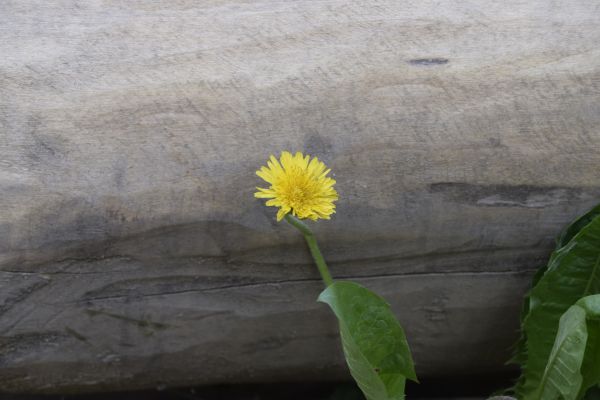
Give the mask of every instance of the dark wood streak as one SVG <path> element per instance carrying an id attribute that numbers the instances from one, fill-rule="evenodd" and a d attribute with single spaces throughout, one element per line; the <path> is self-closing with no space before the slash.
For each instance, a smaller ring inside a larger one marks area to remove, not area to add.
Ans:
<path id="1" fill-rule="evenodd" d="M 412 59 L 407 62 L 412 65 L 425 66 L 443 65 L 449 63 L 449 60 L 445 58 L 421 58 L 417 59 Z"/>

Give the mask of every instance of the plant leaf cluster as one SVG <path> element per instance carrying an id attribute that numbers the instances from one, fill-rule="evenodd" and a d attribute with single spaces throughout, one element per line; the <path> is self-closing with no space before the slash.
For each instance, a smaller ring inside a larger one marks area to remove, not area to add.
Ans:
<path id="1" fill-rule="evenodd" d="M 522 308 L 521 323 L 521 335 L 511 362 L 521 366 L 522 373 L 513 391 L 519 400 L 576 400 L 598 398 L 596 387 L 600 381 L 600 204 L 569 225 L 558 238 L 556 250 L 552 254 L 547 265 L 543 266 L 534 277 L 532 288 L 526 297 Z"/>

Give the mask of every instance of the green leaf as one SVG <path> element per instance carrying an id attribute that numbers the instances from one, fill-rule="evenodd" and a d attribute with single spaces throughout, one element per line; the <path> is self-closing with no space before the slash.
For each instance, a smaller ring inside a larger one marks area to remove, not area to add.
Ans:
<path id="1" fill-rule="evenodd" d="M 588 335 L 586 323 L 586 312 L 581 306 L 574 305 L 560 318 L 558 332 L 538 389 L 533 399 L 542 400 L 575 400 L 580 390 L 583 379 L 580 371 L 585 352 Z"/>
<path id="2" fill-rule="evenodd" d="M 583 398 L 583 400 L 600 400 L 600 386 L 594 386 L 588 390 Z"/>
<path id="3" fill-rule="evenodd" d="M 572 305 L 581 298 L 591 294 L 600 293 L 600 218 L 598 215 L 576 233 L 567 244 L 561 247 L 553 253 L 548 264 L 548 268 L 530 294 L 529 311 L 524 321 L 524 330 L 527 341 L 526 360 L 523 366 L 523 374 L 516 388 L 517 397 L 521 399 L 531 398 L 535 393 L 541 382 L 543 373 L 553 347 L 554 339 L 558 331 L 558 323 L 561 316 Z"/>
<path id="4" fill-rule="evenodd" d="M 561 233 L 557 239 L 557 248 L 563 247 L 582 229 L 591 222 L 596 217 L 600 214 L 600 204 L 599 204 L 587 212 L 583 215 L 579 217 L 564 229 Z"/>
<path id="5" fill-rule="evenodd" d="M 525 294 L 520 315 L 520 324 L 521 328 L 520 332 L 520 336 L 514 348 L 513 356 L 506 364 L 514 364 L 521 365 L 525 363 L 527 359 L 527 340 L 524 328 L 524 323 L 526 318 L 529 313 L 530 305 L 530 298 L 531 290 L 535 287 L 546 271 L 547 266 L 543 266 L 537 270 L 533 278 L 530 291 Z"/>
<path id="6" fill-rule="evenodd" d="M 353 282 L 336 281 L 321 293 L 318 300 L 329 305 L 338 319 L 344 353 L 352 376 L 368 400 L 399 400 L 404 398 L 405 378 L 417 381 L 413 362 L 404 332 L 385 301 L 380 296 Z"/>
<path id="7" fill-rule="evenodd" d="M 586 350 L 581 369 L 583 378 L 581 389 L 577 398 L 582 398 L 588 391 L 594 393 L 588 389 L 600 383 L 600 295 L 592 295 L 584 298 L 578 301 L 577 305 L 583 308 L 586 313 L 588 336 Z"/>
<path id="8" fill-rule="evenodd" d="M 581 299 L 564 313 L 560 319 L 557 335 L 540 383 L 532 399 L 539 400 L 575 400 L 583 397 L 588 392 L 586 398 L 590 399 L 597 395 L 595 388 L 588 390 L 600 383 L 600 370 L 598 340 L 600 336 L 600 295 L 592 295 Z"/>
<path id="9" fill-rule="evenodd" d="M 566 245 L 579 231 L 593 220 L 596 216 L 600 215 L 600 204 L 599 204 L 578 218 L 566 227 L 557 238 L 556 243 L 557 243 L 556 250 Z M 507 363 L 522 365 L 526 362 L 527 358 L 526 344 L 527 340 L 524 328 L 524 321 L 529 313 L 530 291 L 525 295 L 520 316 L 521 327 L 519 339 L 515 345 L 513 355 Z M 535 287 L 547 270 L 549 262 L 537 270 L 532 280 L 531 288 Z"/>

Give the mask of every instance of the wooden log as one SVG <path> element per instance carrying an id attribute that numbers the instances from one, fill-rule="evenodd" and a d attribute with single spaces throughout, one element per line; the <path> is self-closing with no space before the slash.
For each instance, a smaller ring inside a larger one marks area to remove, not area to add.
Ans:
<path id="1" fill-rule="evenodd" d="M 314 225 L 335 278 L 356 280 L 386 296 L 405 327 L 421 376 L 501 371 L 516 333 L 519 306 L 533 270 L 547 259 L 554 237 L 569 220 L 599 201 L 600 151 L 600 9 L 596 1 L 382 1 L 229 1 L 76 2 L 65 0 L 0 3 L 0 386 L 0 390 L 16 392 L 77 392 L 220 383 L 347 378 L 333 315 L 315 300 L 322 287 L 300 236 L 289 227 L 275 222 L 273 212 L 251 196 L 259 181 L 254 172 L 272 152 L 301 150 L 320 157 L 334 170 L 341 199 L 334 220 Z"/>

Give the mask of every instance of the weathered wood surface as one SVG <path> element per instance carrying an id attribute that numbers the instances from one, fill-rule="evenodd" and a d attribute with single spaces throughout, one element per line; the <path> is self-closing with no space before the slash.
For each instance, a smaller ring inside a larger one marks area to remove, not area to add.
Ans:
<path id="1" fill-rule="evenodd" d="M 61 1 L 0 2 L 0 391 L 80 391 L 226 382 L 347 378 L 332 315 L 314 300 L 322 287 L 298 233 L 274 221 L 274 212 L 252 198 L 256 170 L 271 152 L 300 149 L 321 157 L 334 169 L 341 198 L 335 219 L 315 225 L 335 276 L 355 279 L 386 296 L 406 328 L 420 375 L 500 371 L 515 333 L 519 304 L 533 269 L 545 260 L 560 227 L 600 199 L 600 4 L 596 1 L 336 1 Z"/>

